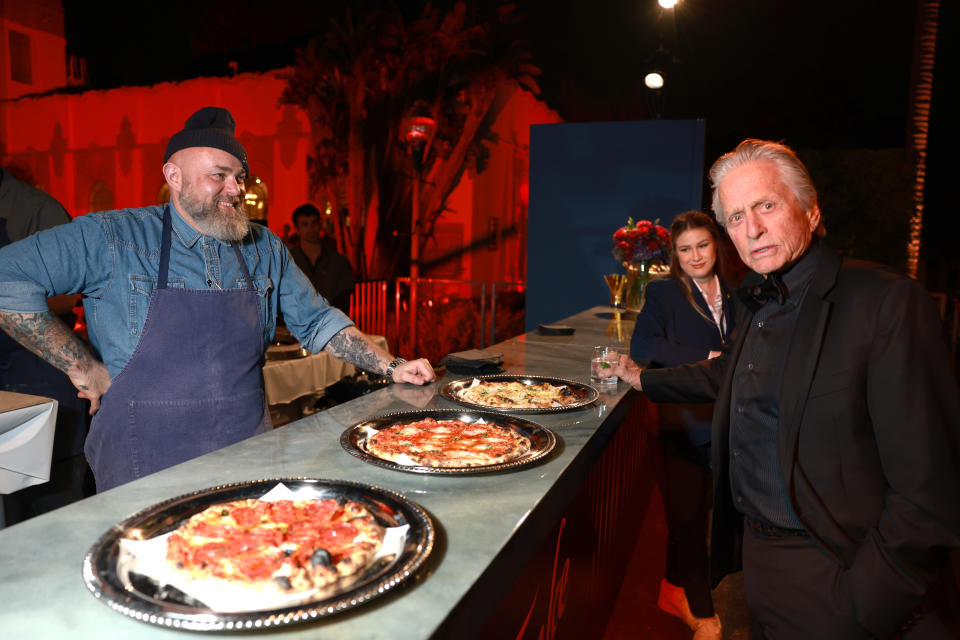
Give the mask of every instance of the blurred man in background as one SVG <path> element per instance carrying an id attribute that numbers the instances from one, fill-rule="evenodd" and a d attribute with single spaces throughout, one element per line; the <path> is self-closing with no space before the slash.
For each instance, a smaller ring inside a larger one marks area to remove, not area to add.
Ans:
<path id="1" fill-rule="evenodd" d="M 354 273 L 347 258 L 336 251 L 335 244 L 326 234 L 320 212 L 314 205 L 308 203 L 300 206 L 293 213 L 293 220 L 299 243 L 290 249 L 296 263 L 308 277 L 317 291 L 331 304 L 345 313 L 349 313 L 349 300 L 355 284 Z"/>

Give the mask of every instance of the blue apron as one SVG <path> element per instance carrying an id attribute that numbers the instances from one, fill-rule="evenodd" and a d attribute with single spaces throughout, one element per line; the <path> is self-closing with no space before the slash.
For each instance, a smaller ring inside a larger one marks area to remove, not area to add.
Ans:
<path id="1" fill-rule="evenodd" d="M 92 422 L 85 450 L 100 492 L 226 446 L 270 429 L 269 415 L 266 410 L 262 373 L 264 351 L 263 332 L 257 292 L 236 242 L 232 246 L 244 276 L 245 288 L 229 290 L 192 290 L 167 288 L 172 226 L 169 206 L 164 210 L 158 282 L 151 296 L 141 336 L 130 360 L 112 382 Z"/>

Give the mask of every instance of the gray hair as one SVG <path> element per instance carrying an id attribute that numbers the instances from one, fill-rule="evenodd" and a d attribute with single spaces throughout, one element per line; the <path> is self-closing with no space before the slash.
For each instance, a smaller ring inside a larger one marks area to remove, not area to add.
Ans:
<path id="1" fill-rule="evenodd" d="M 726 219 L 719 197 L 719 186 L 729 171 L 755 161 L 771 161 L 777 168 L 781 179 L 794 195 L 802 209 L 806 211 L 817 205 L 817 192 L 808 171 L 792 149 L 781 143 L 757 139 L 745 139 L 734 150 L 723 155 L 715 161 L 709 171 L 709 175 L 712 185 L 712 209 L 716 218 L 721 225 L 726 227 Z M 825 232 L 822 221 L 816 232 L 822 236 Z"/>

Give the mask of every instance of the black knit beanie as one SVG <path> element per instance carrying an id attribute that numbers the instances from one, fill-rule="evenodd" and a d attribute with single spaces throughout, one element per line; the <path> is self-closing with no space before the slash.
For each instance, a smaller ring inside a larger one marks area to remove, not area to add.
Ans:
<path id="1" fill-rule="evenodd" d="M 209 106 L 200 109 L 186 120 L 184 129 L 172 136 L 167 146 L 163 160 L 165 164 L 173 154 L 182 149 L 193 147 L 207 147 L 216 148 L 227 152 L 236 157 L 242 164 L 245 171 L 249 172 L 246 151 L 234 135 L 235 127 L 235 121 L 229 111 L 222 108 Z"/>

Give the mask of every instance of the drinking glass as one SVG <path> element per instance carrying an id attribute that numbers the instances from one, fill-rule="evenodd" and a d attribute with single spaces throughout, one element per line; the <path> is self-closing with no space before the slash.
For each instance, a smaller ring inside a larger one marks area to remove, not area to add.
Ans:
<path id="1" fill-rule="evenodd" d="M 602 369 L 608 369 L 612 363 L 617 363 L 619 359 L 619 353 L 616 348 L 607 346 L 594 346 L 591 361 L 590 376 L 591 382 L 596 384 L 611 385 L 615 385 L 618 381 L 618 376 L 613 376 L 602 378 L 597 373 Z"/>

